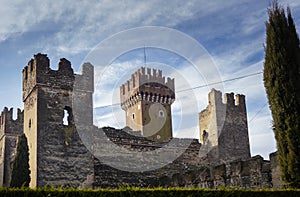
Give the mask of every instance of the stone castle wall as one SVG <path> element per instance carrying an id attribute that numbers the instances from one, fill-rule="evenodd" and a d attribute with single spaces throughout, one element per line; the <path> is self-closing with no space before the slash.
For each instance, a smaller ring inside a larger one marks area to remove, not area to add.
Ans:
<path id="1" fill-rule="evenodd" d="M 107 154 L 103 157 L 100 156 L 95 158 L 95 177 L 94 188 L 103 187 L 117 187 L 126 185 L 148 187 L 155 187 L 159 186 L 168 187 L 192 187 L 211 188 L 228 187 L 251 188 L 272 188 L 272 183 L 271 170 L 269 161 L 265 161 L 262 157 L 257 156 L 244 161 L 242 160 L 215 165 L 209 164 L 207 158 L 199 156 L 199 150 L 201 145 L 197 140 L 187 139 L 175 139 L 177 145 L 184 144 L 188 141 L 189 144 L 183 154 L 170 163 L 163 166 L 159 169 L 141 172 L 130 172 L 116 169 L 106 164 L 105 160 L 109 160 L 110 156 L 120 162 L 125 161 L 122 155 L 111 154 Z M 167 143 L 152 142 L 142 137 L 134 137 L 124 131 L 111 128 L 103 128 L 105 135 L 113 142 L 134 152 L 142 152 L 153 151 L 164 147 Z M 168 153 L 165 157 L 169 154 L 176 154 L 176 148 L 169 147 Z M 158 162 L 154 157 L 148 157 L 145 159 L 152 160 L 153 163 Z M 101 144 L 101 139 L 97 142 Z M 130 165 L 140 165 L 138 163 Z"/>

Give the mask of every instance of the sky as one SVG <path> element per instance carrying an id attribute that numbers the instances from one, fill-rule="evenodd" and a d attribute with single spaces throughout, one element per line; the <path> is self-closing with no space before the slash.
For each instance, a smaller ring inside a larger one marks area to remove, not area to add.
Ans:
<path id="1" fill-rule="evenodd" d="M 262 74 L 219 84 L 215 86 L 205 86 L 210 83 L 222 81 L 263 71 L 265 35 L 265 23 L 268 19 L 267 10 L 270 4 L 270 0 L 238 0 L 216 1 L 193 0 L 185 1 L 178 0 L 170 1 L 157 0 L 149 1 L 111 1 L 107 0 L 75 1 L 29 1 L 22 0 L 16 1 L 0 0 L 1 4 L 0 11 L 0 64 L 1 68 L 0 77 L 1 82 L 0 91 L 0 109 L 13 107 L 23 109 L 22 96 L 22 69 L 35 54 L 40 53 L 48 54 L 52 69 L 56 69 L 60 58 L 65 58 L 70 60 L 75 71 L 79 73 L 82 62 L 89 61 L 95 66 L 95 83 L 94 104 L 95 124 L 99 126 L 111 126 L 119 128 L 124 127 L 125 114 L 117 104 L 112 107 L 100 107 L 119 103 L 119 85 L 125 82 L 135 70 L 144 65 L 144 45 L 146 50 L 147 66 L 162 69 L 164 75 L 175 78 L 175 89 L 179 91 L 203 85 L 204 87 L 188 91 L 176 93 L 176 102 L 172 105 L 174 137 L 199 138 L 198 113 L 206 107 L 208 103 L 207 96 L 211 88 L 219 89 L 223 92 L 232 92 L 246 95 L 247 112 L 251 152 L 252 156 L 261 155 L 267 160 L 270 153 L 276 150 L 276 145 L 272 129 L 272 120 L 266 97 L 263 81 Z M 300 1 L 292 0 L 280 0 L 279 2 L 283 7 L 290 6 L 298 33 L 300 28 Z M 106 44 L 119 47 L 120 51 L 115 48 L 109 50 Z M 107 64 L 102 64 L 107 57 L 112 57 Z M 126 46 L 122 48 L 119 42 L 124 42 Z"/>

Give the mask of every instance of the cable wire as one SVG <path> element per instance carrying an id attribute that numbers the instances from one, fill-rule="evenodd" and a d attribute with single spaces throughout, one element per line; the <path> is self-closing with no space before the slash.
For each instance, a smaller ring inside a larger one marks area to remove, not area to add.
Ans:
<path id="1" fill-rule="evenodd" d="M 175 92 L 178 93 L 179 93 L 188 91 L 201 88 L 207 87 L 212 85 L 221 84 L 219 83 L 224 83 L 228 82 L 242 79 L 258 75 L 264 73 L 261 71 L 259 72 L 250 74 L 237 77 L 229 79 L 223 80 L 218 82 L 214 82 L 209 84 L 201 85 L 190 88 L 183 89 L 178 91 Z M 113 103 L 115 104 L 105 105 L 93 108 L 96 109 L 110 107 L 118 105 L 120 105 L 120 103 Z"/>
<path id="2" fill-rule="evenodd" d="M 266 102 L 255 114 L 250 120 L 249 123 L 250 124 L 262 110 L 266 107 L 268 103 Z"/>

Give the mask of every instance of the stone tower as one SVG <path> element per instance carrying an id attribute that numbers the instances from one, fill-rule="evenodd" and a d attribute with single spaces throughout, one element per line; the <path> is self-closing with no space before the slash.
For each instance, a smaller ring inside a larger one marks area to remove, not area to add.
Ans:
<path id="1" fill-rule="evenodd" d="M 126 111 L 126 125 L 136 131 L 140 131 L 143 136 L 155 141 L 168 141 L 172 136 L 172 128 L 171 105 L 175 101 L 174 83 L 174 79 L 169 78 L 165 79 L 162 75 L 162 71 L 154 69 L 152 70 L 149 68 L 142 67 L 137 71 L 136 71 L 126 83 L 120 86 L 120 92 L 121 108 Z"/>
<path id="2" fill-rule="evenodd" d="M 16 149 L 18 141 L 18 137 L 22 134 L 23 134 L 23 113 L 24 112 L 19 109 L 17 109 L 17 119 L 13 120 L 13 108 L 9 109 L 5 107 L 1 114 L 0 115 L 0 187 L 4 186 L 8 187 L 10 186 L 12 171 L 12 164 L 15 158 L 16 153 Z"/>
<path id="3" fill-rule="evenodd" d="M 224 96 L 224 103 L 222 100 L 222 93 L 214 89 L 208 95 L 209 104 L 206 109 L 199 113 L 200 131 L 200 141 L 203 145 L 203 148 L 208 152 L 211 157 L 220 161 L 226 161 L 240 159 L 245 160 L 250 158 L 250 150 L 248 132 L 247 118 L 245 100 L 245 95 L 236 95 L 234 100 L 234 93 L 226 93 Z"/>
<path id="4" fill-rule="evenodd" d="M 31 178 L 30 187 L 40 187 L 46 185 L 60 186 L 67 184 L 77 188 L 93 174 L 93 164 L 91 155 L 83 144 L 76 129 L 77 125 L 74 124 L 74 112 L 72 108 L 72 101 L 74 96 L 78 96 L 82 100 L 80 112 L 76 111 L 76 117 L 82 121 L 81 124 L 92 125 L 93 119 L 92 109 L 93 79 L 93 66 L 87 63 L 82 66 L 82 75 L 74 74 L 73 70 L 69 61 L 65 59 L 61 59 L 58 66 L 58 70 L 51 70 L 47 55 L 41 54 L 37 54 L 29 61 L 27 66 L 23 69 L 23 91 L 24 113 L 24 132 L 27 136 L 30 155 L 29 161 L 31 173 Z"/>

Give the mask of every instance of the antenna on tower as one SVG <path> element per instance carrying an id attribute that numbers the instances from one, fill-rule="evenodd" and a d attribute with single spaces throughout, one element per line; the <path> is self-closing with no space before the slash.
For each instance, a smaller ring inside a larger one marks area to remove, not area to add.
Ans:
<path id="1" fill-rule="evenodd" d="M 144 44 L 144 64 L 146 67 L 146 48 Z"/>

